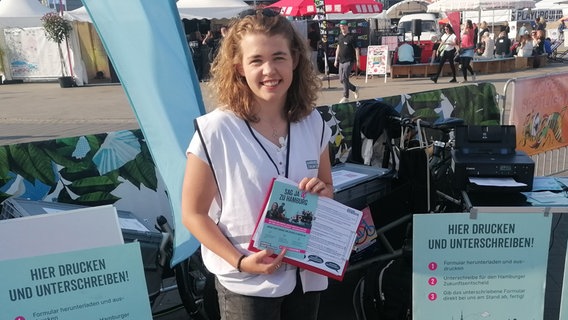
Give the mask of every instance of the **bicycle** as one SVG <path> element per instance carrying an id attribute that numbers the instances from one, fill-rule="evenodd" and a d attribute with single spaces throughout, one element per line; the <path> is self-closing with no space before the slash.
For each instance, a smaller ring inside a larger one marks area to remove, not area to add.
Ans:
<path id="1" fill-rule="evenodd" d="M 436 192 L 436 203 L 434 208 L 434 212 L 459 212 L 463 211 L 463 203 L 461 193 L 453 188 L 454 183 L 454 174 L 451 165 L 451 152 L 455 146 L 455 128 L 464 124 L 463 119 L 455 118 L 447 118 L 442 121 L 434 123 L 431 128 L 442 133 L 441 139 L 433 141 L 433 149 L 429 164 L 432 178 L 432 183 Z"/>
<path id="2" fill-rule="evenodd" d="M 173 256 L 173 241 L 174 231 L 164 216 L 157 216 L 155 228 L 163 234 L 163 240 L 160 246 L 156 262 L 161 270 L 161 283 L 159 291 L 149 294 L 151 304 L 153 304 L 159 295 L 170 291 L 177 290 L 181 300 L 181 305 L 176 305 L 160 311 L 153 313 L 154 318 L 166 314 L 183 307 L 192 320 L 216 320 L 220 318 L 218 308 L 216 293 L 214 286 L 214 277 L 205 267 L 201 258 L 201 254 L 199 249 L 188 258 L 173 267 L 170 266 L 170 262 Z M 166 279 L 175 279 L 175 284 L 165 286 Z"/>
<path id="3" fill-rule="evenodd" d="M 396 161 L 395 167 L 398 172 L 398 177 L 403 180 L 408 179 L 416 194 L 408 195 L 414 203 L 415 212 L 434 212 L 432 213 L 462 211 L 463 207 L 460 193 L 453 189 L 453 172 L 451 168 L 451 152 L 455 144 L 455 128 L 464 124 L 463 119 L 455 118 L 448 118 L 432 123 L 419 119 L 397 118 L 401 127 L 401 135 L 398 141 L 392 141 L 390 151 L 394 153 Z M 424 163 L 423 167 L 420 163 Z"/>

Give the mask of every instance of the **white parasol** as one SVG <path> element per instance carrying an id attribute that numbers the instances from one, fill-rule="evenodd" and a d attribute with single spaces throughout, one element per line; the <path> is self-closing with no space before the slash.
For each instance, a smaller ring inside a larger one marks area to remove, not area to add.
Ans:
<path id="1" fill-rule="evenodd" d="M 534 8 L 536 2 L 533 0 L 440 0 L 428 5 L 427 12 L 475 11 L 480 11 L 503 9 L 515 9 Z"/>
<path id="2" fill-rule="evenodd" d="M 528 8 L 530 9 L 535 8 L 536 1 L 532 0 L 440 0 L 428 5 L 427 12 L 442 12 L 465 11 L 478 11 L 478 23 L 481 19 L 481 12 L 483 11 L 505 9 L 523 9 Z"/>

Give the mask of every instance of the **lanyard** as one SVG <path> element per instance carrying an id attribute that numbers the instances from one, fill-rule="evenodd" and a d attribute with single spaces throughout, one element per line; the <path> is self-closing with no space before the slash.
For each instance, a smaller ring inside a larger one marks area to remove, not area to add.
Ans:
<path id="1" fill-rule="evenodd" d="M 280 175 L 280 173 L 277 165 L 264 146 L 259 140 L 255 133 L 254 132 L 248 121 L 245 121 L 246 124 L 251 134 L 258 144 L 262 149 L 265 153 L 274 166 L 278 175 Z M 288 178 L 289 168 L 289 163 L 291 139 L 290 124 L 290 122 L 288 122 L 288 137 L 286 147 L 286 160 L 285 173 L 285 177 Z"/>

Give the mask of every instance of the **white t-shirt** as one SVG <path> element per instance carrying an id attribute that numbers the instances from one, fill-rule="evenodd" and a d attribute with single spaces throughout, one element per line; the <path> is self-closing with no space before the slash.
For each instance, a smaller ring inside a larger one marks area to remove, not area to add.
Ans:
<path id="1" fill-rule="evenodd" d="M 528 57 L 532 56 L 533 52 L 533 45 L 531 41 L 526 41 L 526 43 L 521 47 L 523 48 L 519 47 L 517 56 L 518 55 L 520 57 Z"/>
<path id="2" fill-rule="evenodd" d="M 287 153 L 289 149 L 289 169 L 288 178 L 297 182 L 306 177 L 317 177 L 320 157 L 327 146 L 331 135 L 331 130 L 316 110 L 299 122 L 291 123 L 286 147 L 278 147 L 247 125 L 245 121 L 226 110 L 217 109 L 197 119 L 196 131 L 187 150 L 209 164 L 207 154 L 211 160 L 219 192 L 211 206 L 209 216 L 216 222 L 223 233 L 243 254 L 250 254 L 247 249 L 254 227 L 273 178 L 280 174 L 285 175 Z M 265 297 L 277 297 L 287 295 L 294 289 L 296 282 L 296 267 L 286 264 L 271 275 L 259 275 L 239 272 L 230 264 L 202 245 L 202 254 L 206 267 L 216 275 L 222 285 L 232 292 L 245 295 Z M 309 271 L 301 270 L 300 275 L 304 291 L 320 291 L 327 288 L 327 278 Z"/>
<path id="3" fill-rule="evenodd" d="M 455 49 L 456 34 L 445 34 L 441 37 L 441 41 L 440 46 L 445 46 L 444 49 L 446 51 L 450 51 L 454 49 Z"/>

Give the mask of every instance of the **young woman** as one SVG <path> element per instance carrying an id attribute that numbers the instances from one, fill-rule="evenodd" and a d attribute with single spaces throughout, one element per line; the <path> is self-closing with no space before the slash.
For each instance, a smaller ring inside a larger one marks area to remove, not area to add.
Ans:
<path id="1" fill-rule="evenodd" d="M 328 143 L 332 133 L 314 107 L 321 84 L 312 68 L 306 41 L 285 17 L 269 9 L 259 10 L 254 9 L 243 12 L 237 20 L 233 21 L 213 63 L 211 85 L 215 92 L 221 107 L 195 120 L 196 131 L 188 147 L 182 199 L 182 222 L 201 243 L 203 259 L 206 266 L 215 276 L 222 319 L 303 319 L 316 320 L 321 291 L 327 288 L 328 278 L 281 262 L 287 250 L 283 249 L 274 258 L 272 249 L 253 253 L 246 250 L 273 178 L 282 175 L 297 182 L 300 189 L 326 197 L 333 197 L 333 191 Z"/>
<path id="2" fill-rule="evenodd" d="M 472 76 L 472 80 L 475 81 L 476 79 L 475 74 L 472 68 L 471 63 L 473 59 L 475 46 L 474 43 L 474 31 L 473 24 L 471 20 L 467 20 L 463 27 L 461 35 L 460 61 L 460 63 L 462 66 L 463 82 L 468 82 L 467 74 L 468 70 Z"/>
<path id="3" fill-rule="evenodd" d="M 452 83 L 457 82 L 456 77 L 456 71 L 454 63 L 454 58 L 456 51 L 456 36 L 453 29 L 450 24 L 446 24 L 444 28 L 445 34 L 441 37 L 440 41 L 440 45 L 437 51 L 440 58 L 438 69 L 436 75 L 429 78 L 435 83 L 437 83 L 440 74 L 446 61 L 449 61 L 453 77 L 449 82 Z"/>
<path id="4" fill-rule="evenodd" d="M 533 43 L 532 39 L 530 35 L 521 35 L 520 38 L 519 45 L 517 49 L 517 56 L 522 57 L 529 57 L 533 55 Z"/>

